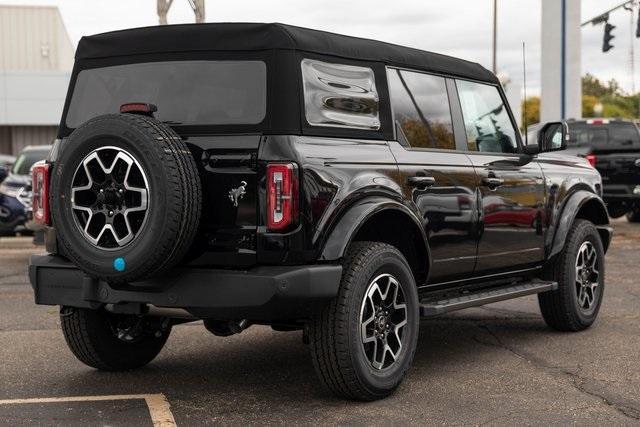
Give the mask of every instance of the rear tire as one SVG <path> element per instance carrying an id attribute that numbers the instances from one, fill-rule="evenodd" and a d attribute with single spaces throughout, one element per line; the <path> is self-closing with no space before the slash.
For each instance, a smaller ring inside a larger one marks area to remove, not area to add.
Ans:
<path id="1" fill-rule="evenodd" d="M 635 207 L 637 208 L 633 208 L 630 212 L 627 212 L 626 217 L 628 221 L 628 222 L 635 223 L 640 222 L 640 208 Z"/>
<path id="2" fill-rule="evenodd" d="M 605 284 L 604 255 L 603 246 L 598 232 L 592 223 L 578 218 L 569 231 L 563 250 L 548 267 L 546 274 L 547 278 L 558 282 L 558 290 L 538 294 L 539 304 L 543 317 L 548 326 L 559 331 L 578 331 L 583 330 L 591 326 L 597 317 L 603 297 Z"/>
<path id="3" fill-rule="evenodd" d="M 124 371 L 141 367 L 152 361 L 160 352 L 168 339 L 171 329 L 166 320 L 167 325 L 162 325 L 160 319 L 144 318 L 132 315 L 117 315 L 101 310 L 82 309 L 69 307 L 62 307 L 60 314 L 62 330 L 66 341 L 71 351 L 80 361 L 89 366 L 103 371 Z M 118 328 L 122 326 L 129 327 L 126 329 Z"/>
<path id="4" fill-rule="evenodd" d="M 329 390 L 338 396 L 350 399 L 368 401 L 384 398 L 392 393 L 402 381 L 412 362 L 417 344 L 419 321 L 417 288 L 409 265 L 398 249 L 385 243 L 371 242 L 356 242 L 351 246 L 345 259 L 342 280 L 338 296 L 328 304 L 319 308 L 309 326 L 310 348 L 314 365 L 320 379 Z"/>
<path id="5" fill-rule="evenodd" d="M 607 210 L 610 217 L 616 219 L 621 217 L 625 215 L 628 211 L 628 207 L 622 204 L 608 204 L 607 206 Z"/>

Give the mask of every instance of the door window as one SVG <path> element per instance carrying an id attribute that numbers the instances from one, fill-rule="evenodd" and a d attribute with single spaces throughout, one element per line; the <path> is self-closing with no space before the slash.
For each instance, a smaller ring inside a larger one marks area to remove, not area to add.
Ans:
<path id="1" fill-rule="evenodd" d="M 396 122 L 401 128 L 410 146 L 422 148 L 455 149 L 455 143 L 448 95 L 444 78 L 427 74 L 396 69 L 388 69 L 389 88 L 392 106 Z"/>
<path id="2" fill-rule="evenodd" d="M 458 79 L 456 82 L 462 110 L 466 132 L 468 148 L 472 151 L 503 153 L 518 153 L 518 148 L 516 137 L 516 131 L 509 116 L 507 108 L 503 102 L 497 87 Z"/>

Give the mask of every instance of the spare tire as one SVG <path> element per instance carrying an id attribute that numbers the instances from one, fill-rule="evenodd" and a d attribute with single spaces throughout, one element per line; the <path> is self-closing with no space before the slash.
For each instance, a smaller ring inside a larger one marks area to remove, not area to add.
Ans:
<path id="1" fill-rule="evenodd" d="M 53 225 L 56 229 L 60 251 L 88 275 L 114 283 L 132 282 L 160 274 L 180 262 L 190 248 L 199 225 L 201 206 L 201 184 L 195 161 L 183 140 L 168 126 L 150 117 L 131 114 L 111 114 L 93 118 L 77 128 L 61 146 L 61 151 L 53 170 L 50 202 Z"/>

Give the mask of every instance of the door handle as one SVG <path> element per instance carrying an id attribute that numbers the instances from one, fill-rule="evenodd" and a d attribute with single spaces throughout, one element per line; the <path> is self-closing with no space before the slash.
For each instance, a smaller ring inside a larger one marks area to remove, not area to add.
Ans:
<path id="1" fill-rule="evenodd" d="M 491 188 L 489 189 L 494 189 L 504 184 L 504 180 L 500 178 L 492 177 L 486 177 L 482 179 L 482 184 L 485 186 Z"/>
<path id="2" fill-rule="evenodd" d="M 433 186 L 436 182 L 435 178 L 430 176 L 411 176 L 413 177 L 409 177 L 407 181 L 409 186 L 416 187 L 428 187 Z"/>

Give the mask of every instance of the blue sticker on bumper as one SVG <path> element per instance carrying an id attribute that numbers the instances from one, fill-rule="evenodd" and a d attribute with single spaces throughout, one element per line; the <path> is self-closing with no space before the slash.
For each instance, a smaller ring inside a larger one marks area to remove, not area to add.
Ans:
<path id="1" fill-rule="evenodd" d="M 121 272 L 125 270 L 126 266 L 126 264 L 124 258 L 120 257 L 119 257 L 115 259 L 114 258 L 113 265 L 114 269 L 117 271 Z"/>

